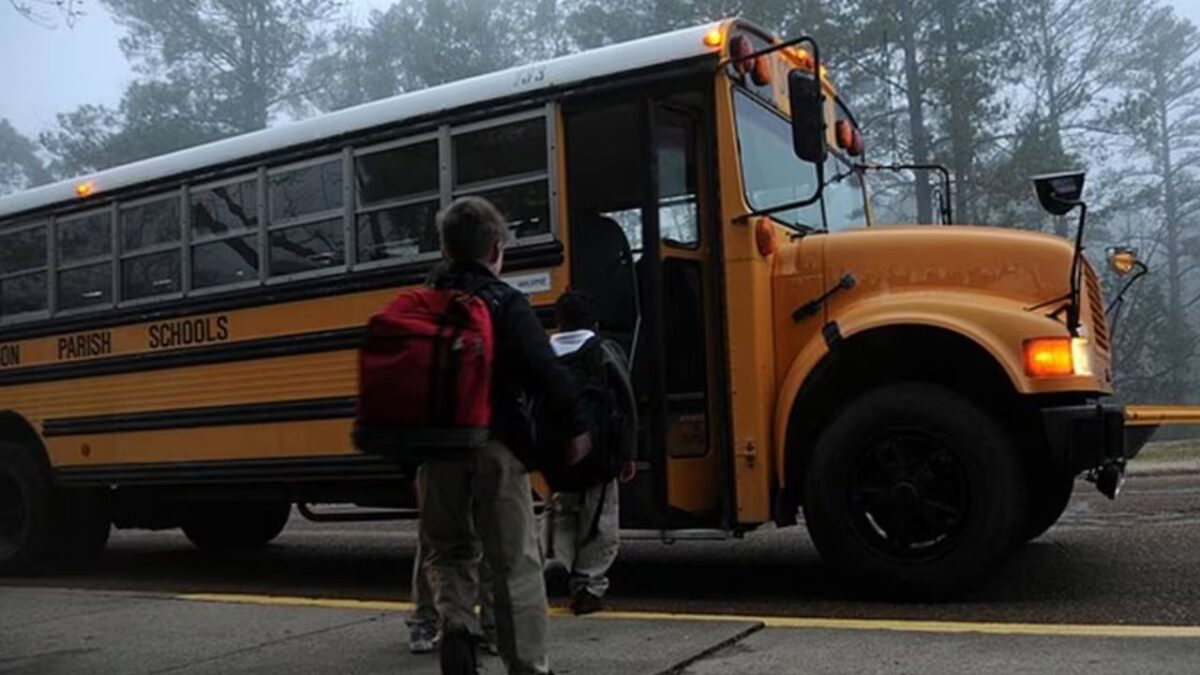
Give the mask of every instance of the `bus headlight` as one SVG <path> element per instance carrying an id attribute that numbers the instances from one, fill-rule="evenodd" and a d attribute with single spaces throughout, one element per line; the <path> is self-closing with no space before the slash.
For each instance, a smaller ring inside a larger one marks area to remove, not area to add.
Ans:
<path id="1" fill-rule="evenodd" d="M 1024 344 L 1024 361 L 1027 374 L 1033 377 L 1092 376 L 1093 372 L 1089 342 L 1086 338 L 1053 337 L 1029 339 Z"/>

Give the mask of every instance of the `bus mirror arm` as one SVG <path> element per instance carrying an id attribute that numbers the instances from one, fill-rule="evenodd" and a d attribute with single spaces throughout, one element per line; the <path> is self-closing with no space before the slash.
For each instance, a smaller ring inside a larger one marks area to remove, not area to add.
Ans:
<path id="1" fill-rule="evenodd" d="M 1149 269 L 1147 265 L 1140 260 L 1135 262 L 1135 266 L 1136 272 L 1127 279 L 1115 296 L 1111 301 L 1106 310 L 1106 314 L 1109 316 L 1110 334 L 1115 336 L 1117 332 L 1117 328 L 1120 312 L 1123 306 L 1127 292 L 1143 277 L 1149 273 Z"/>

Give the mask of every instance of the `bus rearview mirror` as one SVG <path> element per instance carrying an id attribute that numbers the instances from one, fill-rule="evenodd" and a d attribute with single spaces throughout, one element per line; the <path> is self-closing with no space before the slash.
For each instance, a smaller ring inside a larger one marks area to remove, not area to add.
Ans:
<path id="1" fill-rule="evenodd" d="M 826 159 L 827 149 L 825 135 L 825 123 L 823 99 L 820 83 L 814 73 L 801 69 L 794 69 L 789 73 L 788 83 L 794 150 L 796 156 L 805 161 L 822 165 Z"/>

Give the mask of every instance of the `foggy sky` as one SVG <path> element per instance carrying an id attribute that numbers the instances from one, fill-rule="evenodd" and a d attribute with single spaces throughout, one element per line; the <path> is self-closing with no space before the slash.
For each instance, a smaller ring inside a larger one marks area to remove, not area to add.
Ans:
<path id="1" fill-rule="evenodd" d="M 127 84 L 135 77 L 118 46 L 122 30 L 111 19 L 98 0 L 84 0 L 85 15 L 73 29 L 61 27 L 51 31 L 18 17 L 9 0 L 0 0 L 0 85 L 0 118 L 8 118 L 17 129 L 30 138 L 54 126 L 55 114 L 70 111 L 84 102 L 116 106 Z M 348 0 L 347 7 L 353 19 L 363 21 L 371 9 L 389 7 L 395 0 Z M 1170 0 L 1178 13 L 1200 26 L 1200 0 Z"/>
<path id="2" fill-rule="evenodd" d="M 84 0 L 83 7 L 86 14 L 73 28 L 61 26 L 51 30 L 19 17 L 9 0 L 0 0 L 0 74 L 0 118 L 7 118 L 24 135 L 31 137 L 54 126 L 56 114 L 69 111 L 84 103 L 105 104 L 111 106 L 118 104 L 126 86 L 136 77 L 119 48 L 118 42 L 124 30 L 114 23 L 99 0 Z M 386 9 L 396 0 L 347 0 L 345 9 L 352 20 L 363 22 L 372 9 Z"/>

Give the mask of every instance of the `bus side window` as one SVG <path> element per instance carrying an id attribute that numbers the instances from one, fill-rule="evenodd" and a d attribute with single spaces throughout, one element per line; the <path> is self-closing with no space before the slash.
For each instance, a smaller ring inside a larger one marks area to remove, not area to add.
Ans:
<path id="1" fill-rule="evenodd" d="M 58 262 L 56 301 L 56 310 L 70 310 L 111 304 L 113 287 L 112 266 L 112 211 L 106 208 L 79 216 L 61 219 L 56 222 Z"/>
<path id="2" fill-rule="evenodd" d="M 122 252 L 121 271 L 121 300 L 138 299 L 179 292 L 181 288 L 180 225 L 181 218 L 180 195 L 176 192 L 162 198 L 121 208 L 119 214 Z"/>
<path id="3" fill-rule="evenodd" d="M 510 243 L 524 239 L 549 234 L 551 230 L 547 133 L 548 126 L 546 117 L 539 113 L 536 117 L 479 129 L 452 132 L 453 196 L 475 195 L 488 199 L 509 219 Z"/>
<path id="4" fill-rule="evenodd" d="M 191 255 L 191 288 L 198 290 L 234 284 L 255 282 L 259 279 L 258 184 L 256 177 L 247 177 L 224 184 L 193 189 L 190 193 Z"/>
<path id="5" fill-rule="evenodd" d="M 344 233 L 342 160 L 339 156 L 273 172 L 268 179 L 268 195 L 270 219 L 268 269 L 272 277 L 338 267 L 344 264 Z"/>
<path id="6" fill-rule="evenodd" d="M 355 160 L 355 179 L 358 198 L 356 221 L 358 246 L 357 259 L 359 263 L 394 259 L 411 259 L 423 255 L 436 256 L 441 248 L 434 218 L 440 206 L 440 168 L 437 139 L 418 141 L 401 141 L 401 145 L 363 151 Z"/>
<path id="7" fill-rule="evenodd" d="M 43 223 L 30 227 L 25 227 L 0 234 L 0 319 L 26 314 L 47 311 L 48 305 L 47 225 Z"/>

